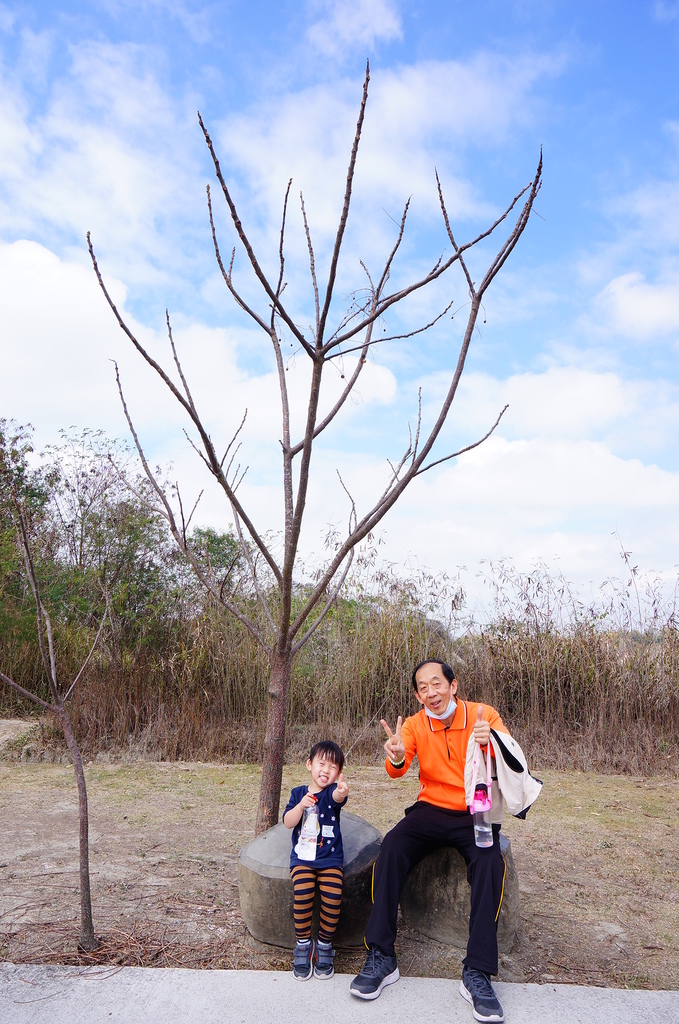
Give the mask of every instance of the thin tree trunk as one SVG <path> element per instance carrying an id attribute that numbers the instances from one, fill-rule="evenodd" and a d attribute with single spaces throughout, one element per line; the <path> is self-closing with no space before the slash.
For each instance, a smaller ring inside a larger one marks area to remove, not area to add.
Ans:
<path id="1" fill-rule="evenodd" d="M 79 940 L 79 948 L 87 950 L 96 950 L 99 944 L 95 936 L 92 915 L 89 864 L 88 807 L 86 785 L 81 757 L 65 707 L 60 706 L 58 712 L 76 777 L 79 801 L 79 866 L 81 918 Z"/>
<path id="2" fill-rule="evenodd" d="M 271 656 L 270 669 L 269 695 L 261 788 L 255 830 L 257 835 L 278 823 L 285 740 L 287 698 L 291 676 L 292 660 L 291 650 L 289 646 L 282 652 L 276 649 Z"/>

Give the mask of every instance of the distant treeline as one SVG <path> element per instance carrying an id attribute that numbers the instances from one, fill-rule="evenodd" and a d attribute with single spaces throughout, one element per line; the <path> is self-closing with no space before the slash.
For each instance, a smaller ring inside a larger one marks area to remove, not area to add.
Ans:
<path id="1" fill-rule="evenodd" d="M 455 668 L 461 696 L 494 704 L 537 767 L 567 767 L 637 773 L 679 770 L 679 638 L 673 605 L 662 601 L 658 588 L 640 580 L 630 565 L 625 583 L 609 583 L 594 606 L 580 605 L 566 583 L 542 570 L 525 576 L 502 564 L 489 570 L 493 613 L 483 624 L 466 621 L 462 596 L 444 579 L 423 573 L 405 580 L 377 566 L 369 552 L 361 558 L 344 595 L 297 657 L 288 708 L 288 757 L 297 760 L 312 740 L 327 734 L 339 739 L 354 761 L 378 761 L 382 742 L 379 720 L 415 710 L 410 678 L 414 663 L 425 656 L 446 659 Z M 69 704 L 71 716 L 84 756 L 138 754 L 157 759 L 256 761 L 261 757 L 267 696 L 268 663 L 247 630 L 210 602 L 172 543 L 143 480 L 136 478 L 130 491 L 126 449 L 93 432 L 68 437 L 37 460 L 30 456 L 30 433 L 0 420 L 0 450 L 12 452 L 14 479 L 27 515 L 44 604 L 50 611 L 62 681 L 73 676 L 86 656 L 108 604 L 110 618 L 98 648 Z M 6 493 L 0 494 L 0 668 L 20 685 L 47 695 L 36 637 L 34 606 L 16 540 Z M 224 586 L 254 614 L 255 603 L 236 541 L 230 533 L 195 529 L 192 535 Z M 59 734 L 45 718 L 24 756 L 56 756 L 61 750 Z M 35 709 L 6 688 L 0 688 L 0 716 L 33 714 Z"/>

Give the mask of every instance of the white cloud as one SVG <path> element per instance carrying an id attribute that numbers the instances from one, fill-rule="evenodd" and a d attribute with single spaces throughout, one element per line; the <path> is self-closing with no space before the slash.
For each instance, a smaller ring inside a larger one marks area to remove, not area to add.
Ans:
<path id="1" fill-rule="evenodd" d="M 656 18 L 662 22 L 670 22 L 679 20 L 679 3 L 675 0 L 657 0 L 654 4 L 653 11 Z"/>
<path id="2" fill-rule="evenodd" d="M 633 551 L 634 562 L 645 568 L 667 568 L 667 549 L 677 550 L 679 536 L 676 509 L 679 498 L 679 476 L 635 459 L 619 459 L 602 443 L 553 439 L 515 440 L 496 438 L 458 460 L 416 480 L 375 531 L 382 535 L 381 558 L 398 566 L 419 565 L 454 577 L 462 566 L 466 568 L 462 581 L 472 603 L 488 601 L 477 573 L 482 562 L 508 559 L 525 572 L 541 561 L 562 566 L 568 579 L 578 585 L 603 583 L 607 578 L 620 576 L 620 540 Z M 350 504 L 334 472 L 338 468 L 361 516 L 373 503 L 389 476 L 387 463 L 367 455 L 328 451 L 314 464 L 302 545 L 305 556 L 318 551 L 329 520 L 343 528 Z M 271 501 L 280 501 L 273 491 Z"/>
<path id="3" fill-rule="evenodd" d="M 86 260 L 84 233 L 89 229 L 104 271 L 127 282 L 137 309 L 141 295 L 148 310 L 172 293 L 180 307 L 188 308 L 194 286 L 204 301 L 212 301 L 213 292 L 200 286 L 213 269 L 203 195 L 208 158 L 195 119 L 195 102 L 187 94 L 178 102 L 170 93 L 171 73 L 161 52 L 151 47 L 88 41 L 70 48 L 70 59 L 50 86 L 46 100 L 33 94 L 33 82 L 6 78 L 0 82 L 0 128 L 5 144 L 0 155 L 0 233 L 5 239 L 36 238 L 61 255 Z M 451 218 L 492 217 L 497 210 L 464 170 L 464 148 L 481 137 L 490 148 L 532 117 L 536 84 L 542 77 L 556 73 L 552 59 L 479 54 L 465 61 L 430 62 L 382 72 L 373 79 L 354 192 L 354 205 L 336 292 L 339 307 L 354 288 L 364 286 L 359 257 L 375 272 L 394 242 L 396 220 L 409 193 L 415 194 L 411 216 L 418 228 L 408 235 L 392 279 L 422 262 L 413 239 L 436 218 L 439 233 L 430 258 L 433 264 L 445 242 L 432 171 L 438 164 Z M 299 189 L 304 191 L 321 277 L 339 218 L 360 93 L 360 80 L 341 80 L 294 94 L 286 93 L 224 123 L 216 146 L 225 169 L 231 164 L 234 195 L 266 270 L 275 276 L 282 197 L 290 174 L 295 176 L 288 221 L 288 298 L 294 316 L 309 322 L 307 249 L 298 209 Z M 216 217 L 226 252 L 231 243 L 219 195 L 215 197 Z M 236 264 L 239 286 L 252 298 L 251 288 L 240 252 Z M 380 16 L 379 5 L 360 7 L 364 18 Z M 295 301 L 295 284 L 303 276 L 306 297 Z M 175 16 L 183 5 L 169 4 Z"/>
<path id="4" fill-rule="evenodd" d="M 580 281 L 587 291 L 582 303 L 589 307 L 575 324 L 588 340 L 608 343 L 622 339 L 645 342 L 659 341 L 665 344 L 679 334 L 679 179 L 675 176 L 648 180 L 634 189 L 609 199 L 604 206 L 615 233 L 611 241 L 591 248 L 580 260 L 578 267 Z M 676 122 L 669 121 L 663 126 L 674 147 L 679 136 Z"/>
<path id="5" fill-rule="evenodd" d="M 90 267 L 63 260 L 36 243 L 24 241 L 0 246 L 0 304 L 3 310 L 3 334 L 0 343 L 0 407 L 2 415 L 36 425 L 39 445 L 55 437 L 58 430 L 72 425 L 102 428 L 112 435 L 127 436 L 128 432 L 120 404 L 111 360 L 117 360 L 130 413 L 152 460 L 182 462 L 189 449 L 181 428 L 191 426 L 177 403 L 119 329 Z M 243 367 L 253 348 L 262 344 L 254 332 L 217 329 L 178 317 L 173 323 L 173 335 L 181 363 L 200 414 L 218 447 L 226 447 L 247 409 L 249 414 L 242 435 L 242 463 L 251 465 L 250 476 L 255 484 L 277 470 L 280 461 L 281 411 L 278 380 L 274 370 L 253 374 Z M 336 426 L 327 434 L 341 437 L 354 420 L 366 418 L 372 408 L 393 402 L 397 384 L 390 370 L 368 360 L 361 374 L 355 396 L 345 405 Z M 125 287 L 113 277 L 106 282 L 113 299 L 133 333 L 180 386 L 166 335 L 138 323 L 125 308 Z M 285 362 L 294 444 L 303 430 L 310 374 L 307 356 L 299 354 Z M 320 419 L 334 405 L 357 361 L 347 356 L 335 366 L 328 366 L 319 409 Z"/>
<path id="6" fill-rule="evenodd" d="M 551 367 L 540 373 L 512 374 L 506 380 L 476 372 L 464 374 L 447 424 L 438 446 L 442 455 L 444 449 L 453 450 L 485 434 L 505 405 L 510 405 L 497 430 L 497 435 L 509 439 L 580 442 L 586 440 L 602 442 L 619 456 L 627 457 L 644 453 L 645 460 L 674 451 L 676 434 L 679 429 L 679 387 L 663 380 L 625 378 L 611 371 L 599 371 L 566 365 Z M 422 380 L 424 412 L 431 420 L 450 379 L 442 373 Z"/>
<path id="7" fill-rule="evenodd" d="M 408 560 L 452 573 L 465 564 L 473 575 L 465 581 L 472 594 L 479 590 L 473 574 L 482 559 L 507 557 L 525 569 L 535 560 L 561 557 L 573 579 L 600 581 L 619 570 L 617 531 L 642 565 L 666 567 L 666 552 L 679 544 L 676 508 L 679 501 L 679 475 L 613 452 L 606 438 L 622 425 L 630 434 L 651 424 L 655 411 L 667 430 L 679 421 L 677 389 L 564 367 L 537 374 L 516 375 L 505 382 L 474 373 L 464 380 L 456 415 L 468 431 L 484 424 L 508 396 L 515 412 L 510 436 L 495 436 L 476 451 L 417 480 L 381 526 L 387 532 L 383 555 L 402 565 Z M 173 461 L 186 506 L 206 487 L 197 520 L 225 526 L 231 518 L 227 506 L 180 431 L 185 424 L 178 407 L 120 333 L 90 269 L 61 259 L 33 242 L 0 247 L 0 294 L 5 320 L 1 346 L 0 407 L 4 415 L 36 423 L 38 445 L 53 441 L 60 426 L 102 427 L 111 435 L 128 437 L 109 359 L 118 360 L 130 410 L 153 463 Z M 258 342 L 255 335 L 241 335 L 178 319 L 173 325 L 176 344 L 195 399 L 216 442 L 225 447 L 248 406 L 249 412 L 238 461 L 251 467 L 241 492 L 264 529 L 281 529 L 280 460 L 280 414 L 276 380 L 272 373 L 249 374 L 242 365 L 242 352 Z M 360 386 L 362 405 L 349 404 L 342 419 L 315 450 L 303 546 L 305 556 L 318 551 L 328 522 L 345 523 L 350 503 L 336 475 L 338 469 L 361 514 L 372 504 L 389 478 L 387 460 L 376 452 L 385 411 L 375 421 L 370 415 L 386 402 L 395 416 L 399 397 L 393 377 L 383 366 L 367 364 Z M 172 367 L 167 339 L 128 318 L 130 325 L 167 369 Z M 306 365 L 299 354 L 289 374 L 292 405 L 300 409 L 307 377 Z M 342 379 L 330 376 L 324 409 L 336 398 Z M 113 279 L 110 284 L 116 303 L 125 312 L 125 288 Z M 436 379 L 426 380 L 431 395 Z"/>
<path id="8" fill-rule="evenodd" d="M 169 278 L 171 261 L 186 263 L 193 231 L 204 227 L 204 197 L 198 175 L 201 140 L 194 113 L 184 116 L 160 86 L 157 76 L 157 54 L 137 46 L 91 43 L 72 48 L 71 61 L 51 90 L 45 109 L 39 109 L 26 86 L 4 81 L 0 101 L 0 127 L 4 141 L 0 165 L 0 230 L 5 238 L 40 238 L 64 253 L 72 246 L 84 253 L 86 231 L 91 228 L 95 242 L 108 254 L 113 273 L 125 270 L 126 279 L 138 286 Z M 171 244 L 181 229 L 184 246 Z"/>
<path id="9" fill-rule="evenodd" d="M 679 180 L 669 179 L 651 181 L 611 202 L 609 208 L 613 216 L 620 219 L 624 225 L 625 235 L 628 245 L 645 253 L 662 251 L 666 247 L 679 245 Z M 676 133 L 668 126 L 670 136 Z"/>
<path id="10" fill-rule="evenodd" d="M 466 61 L 430 61 L 379 72 L 372 80 L 361 144 L 357 180 L 358 190 L 396 206 L 396 215 L 409 194 L 415 194 L 417 207 L 439 214 L 433 171 L 438 165 L 451 214 L 487 214 L 492 207 L 474 195 L 477 187 L 459 175 L 460 151 L 471 143 L 489 148 L 500 145 L 519 126 L 528 124 L 534 115 L 534 88 L 541 78 L 558 73 L 562 64 L 551 55 L 510 58 L 483 52 Z M 315 86 L 228 119 L 219 132 L 219 148 L 224 160 L 243 171 L 258 203 L 264 201 L 274 223 L 279 220 L 282 195 L 289 177 L 293 176 L 296 195 L 301 187 L 314 222 L 329 234 L 335 230 L 341 199 L 360 98 L 359 82 L 343 80 L 328 86 Z M 529 177 L 535 169 L 531 166 L 523 172 Z"/>
<path id="11" fill-rule="evenodd" d="M 648 341 L 679 332 L 679 274 L 673 275 L 655 283 L 649 283 L 641 272 L 633 271 L 616 277 L 595 297 L 595 309 L 606 326 L 611 330 L 624 337 Z"/>
<path id="12" fill-rule="evenodd" d="M 603 444 L 554 440 L 508 441 L 497 438 L 459 460 L 456 465 L 417 481 L 387 522 L 387 553 L 402 565 L 409 552 L 423 564 L 453 573 L 462 564 L 474 572 L 481 560 L 508 558 L 525 571 L 538 561 L 562 560 L 568 577 L 578 583 L 603 581 L 620 573 L 619 544 L 615 532 L 634 550 L 634 559 L 647 568 L 666 567 L 668 547 L 676 551 L 679 538 L 676 509 L 679 498 L 679 474 L 644 465 L 640 460 L 616 458 Z M 466 585 L 478 594 L 479 587 L 471 576 Z"/>
<path id="13" fill-rule="evenodd" d="M 360 46 L 372 49 L 378 40 L 392 40 L 402 37 L 402 26 L 394 0 L 313 0 L 310 6 L 312 11 L 319 11 L 322 16 L 307 29 L 307 39 L 321 54 L 337 57 L 349 48 Z"/>
<path id="14" fill-rule="evenodd" d="M 193 42 L 202 43 L 210 42 L 212 23 L 216 12 L 215 5 L 203 6 L 200 2 L 193 5 L 182 0 L 100 0 L 101 5 L 110 13 L 122 20 L 138 17 L 140 13 L 152 13 L 156 18 L 176 20 Z"/>

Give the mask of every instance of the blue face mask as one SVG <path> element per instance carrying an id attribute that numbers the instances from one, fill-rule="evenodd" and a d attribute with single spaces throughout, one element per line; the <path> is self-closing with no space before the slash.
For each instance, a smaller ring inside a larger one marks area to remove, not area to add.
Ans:
<path id="1" fill-rule="evenodd" d="M 453 714 L 456 708 L 456 700 L 452 695 L 448 706 L 444 713 L 438 715 L 433 713 L 429 708 L 425 707 L 424 709 L 427 716 L 437 720 L 445 720 Z"/>

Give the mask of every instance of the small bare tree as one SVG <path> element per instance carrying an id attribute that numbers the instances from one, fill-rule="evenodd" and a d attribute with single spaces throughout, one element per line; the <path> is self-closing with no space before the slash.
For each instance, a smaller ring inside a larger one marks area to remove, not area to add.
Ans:
<path id="1" fill-rule="evenodd" d="M 498 219 L 469 243 L 458 244 L 453 235 L 438 174 L 436 180 L 443 221 L 452 252 L 438 258 L 428 273 L 391 293 L 387 287 L 404 234 L 409 203 L 405 205 L 395 241 L 377 278 L 362 265 L 368 281 L 367 298 L 358 300 L 331 326 L 331 306 L 349 213 L 356 163 L 368 94 L 369 71 L 367 67 L 358 119 L 349 162 L 343 204 L 324 288 L 319 287 L 315 254 L 303 199 L 300 193 L 301 216 L 307 245 L 316 322 L 306 335 L 282 298 L 285 285 L 285 229 L 291 181 L 285 195 L 279 241 L 277 279 L 268 279 L 253 249 L 223 175 L 213 144 L 199 113 L 199 121 L 234 228 L 261 289 L 267 312 L 260 311 L 248 302 L 234 280 L 235 246 L 227 263 L 223 261 L 215 227 L 209 185 L 206 194 L 215 255 L 225 283 L 235 302 L 270 339 L 280 388 L 283 522 L 282 554 L 279 558 L 240 500 L 237 488 L 243 476 L 234 461 L 242 421 L 222 455 L 212 440 L 192 396 L 175 347 L 169 317 L 167 323 L 169 342 L 180 384 L 176 384 L 132 333 L 107 292 L 88 233 L 88 245 L 96 276 L 117 321 L 138 352 L 156 372 L 187 415 L 198 435 L 195 448 L 226 497 L 262 614 L 260 622 L 224 593 L 187 539 L 187 524 L 180 500 L 176 511 L 165 488 L 150 468 L 126 404 L 117 368 L 116 373 L 121 400 L 139 455 L 176 542 L 216 601 L 240 620 L 266 652 L 271 667 L 262 779 L 256 826 L 257 833 L 277 823 L 284 751 L 287 698 L 294 658 L 326 616 L 345 581 L 357 545 L 373 530 L 413 481 L 424 472 L 477 446 L 492 433 L 502 414 L 484 437 L 457 452 L 433 460 L 432 451 L 454 400 L 485 293 L 513 251 L 528 222 L 541 182 L 542 157 L 533 180 L 518 193 Z M 423 334 L 443 317 L 452 304 L 419 328 L 390 338 L 373 337 L 376 323 L 401 302 L 443 278 L 455 266 L 461 268 L 469 295 L 468 316 L 455 368 L 435 422 L 426 436 L 422 436 L 420 411 L 406 450 L 391 465 L 386 485 L 369 509 L 360 515 L 348 491 L 349 521 L 347 530 L 318 575 L 315 584 L 303 592 L 301 606 L 293 606 L 299 541 L 307 499 L 314 442 L 334 421 L 356 387 L 372 344 Z M 291 436 L 290 407 L 283 348 L 286 339 L 298 345 L 309 360 L 311 370 L 303 435 L 296 439 Z M 357 351 L 358 359 L 331 411 L 321 417 L 319 403 L 323 374 L 332 359 Z M 466 255 L 504 223 L 523 198 L 516 220 L 477 284 L 472 279 Z"/>
<path id="2" fill-rule="evenodd" d="M 42 663 L 49 684 L 51 703 L 13 681 L 10 677 L 0 670 L 0 681 L 57 718 L 62 728 L 75 774 L 79 801 L 79 857 L 80 915 L 79 948 L 90 951 L 98 948 L 98 942 L 95 936 L 92 915 L 89 863 L 89 829 L 87 792 L 82 760 L 66 708 L 66 703 L 76 687 L 91 659 L 102 632 L 106 618 L 105 612 L 87 657 L 63 695 L 59 687 L 52 629 L 50 617 L 42 602 L 25 515 L 12 476 L 12 467 L 0 445 L 0 496 L 8 503 L 16 531 L 18 545 L 21 551 L 28 581 L 36 606 L 37 633 Z"/>

